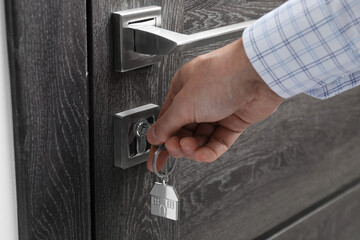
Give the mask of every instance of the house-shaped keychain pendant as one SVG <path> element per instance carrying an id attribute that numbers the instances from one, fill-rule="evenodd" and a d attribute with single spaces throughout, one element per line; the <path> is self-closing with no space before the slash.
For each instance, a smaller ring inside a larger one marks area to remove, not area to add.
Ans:
<path id="1" fill-rule="evenodd" d="M 162 183 L 156 182 L 152 189 L 150 193 L 151 197 L 151 214 L 167 218 L 173 220 L 178 220 L 179 201 L 179 197 L 174 187 L 166 184 L 167 183 Z"/>

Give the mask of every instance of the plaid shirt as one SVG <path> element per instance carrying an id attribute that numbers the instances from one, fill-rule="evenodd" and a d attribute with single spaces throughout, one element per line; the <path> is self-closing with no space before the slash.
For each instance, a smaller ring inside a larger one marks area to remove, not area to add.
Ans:
<path id="1" fill-rule="evenodd" d="M 315 97 L 325 99 L 357 86 L 360 82 L 360 0 L 290 0 L 264 16 L 244 31 L 243 38 L 245 50 L 255 69 L 274 92 L 283 97 L 287 98 L 303 92 Z"/>

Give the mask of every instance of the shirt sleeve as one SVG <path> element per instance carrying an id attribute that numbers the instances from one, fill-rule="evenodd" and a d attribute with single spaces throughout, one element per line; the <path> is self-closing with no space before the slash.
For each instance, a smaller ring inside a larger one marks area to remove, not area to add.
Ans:
<path id="1" fill-rule="evenodd" d="M 318 98 L 328 98 L 360 84 L 360 0 L 290 0 L 264 16 L 244 31 L 243 36 L 244 48 L 249 59 L 256 70 L 273 91 L 282 97 L 287 98 L 302 92 Z"/>

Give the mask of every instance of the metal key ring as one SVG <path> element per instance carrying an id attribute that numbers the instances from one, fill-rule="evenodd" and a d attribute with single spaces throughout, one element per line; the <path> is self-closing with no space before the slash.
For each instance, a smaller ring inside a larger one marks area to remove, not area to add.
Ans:
<path id="1" fill-rule="evenodd" d="M 167 181 L 168 177 L 172 172 L 174 169 L 176 165 L 176 161 L 167 174 L 161 173 L 157 170 L 157 159 L 160 154 L 162 150 L 166 150 L 166 148 L 164 144 L 160 145 L 159 144 L 158 148 L 155 153 L 153 159 L 153 170 L 156 175 L 160 178 L 166 181 Z"/>

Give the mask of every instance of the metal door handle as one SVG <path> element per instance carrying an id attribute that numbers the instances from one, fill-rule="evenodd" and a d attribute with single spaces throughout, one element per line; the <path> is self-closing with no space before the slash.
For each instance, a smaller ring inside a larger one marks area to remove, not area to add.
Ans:
<path id="1" fill-rule="evenodd" d="M 129 26 L 129 28 L 134 30 L 135 43 L 134 48 L 135 52 L 153 55 L 167 55 L 171 53 L 183 51 L 195 47 L 202 46 L 235 37 L 240 37 L 242 32 L 255 21 L 251 20 L 218 28 L 189 35 L 179 33 L 153 26 L 139 25 Z"/>
<path id="2" fill-rule="evenodd" d="M 113 13 L 114 29 L 114 64 L 115 70 L 123 72 L 134 69 L 153 64 L 161 60 L 159 56 L 181 51 L 195 47 L 203 46 L 209 44 L 235 37 L 240 37 L 244 29 L 256 21 L 254 20 L 247 21 L 197 33 L 188 35 L 175 32 L 160 28 L 161 24 L 161 7 L 155 6 L 128 10 Z"/>

